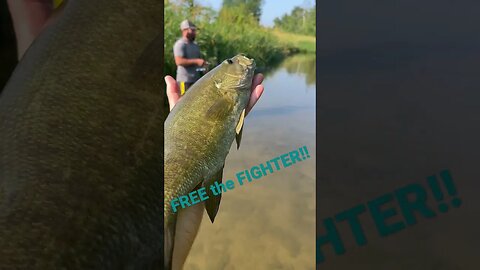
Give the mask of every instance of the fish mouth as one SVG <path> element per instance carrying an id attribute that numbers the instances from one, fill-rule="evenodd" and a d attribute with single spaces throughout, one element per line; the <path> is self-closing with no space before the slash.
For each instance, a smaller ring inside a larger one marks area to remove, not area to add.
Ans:
<path id="1" fill-rule="evenodd" d="M 256 64 L 253 58 L 248 58 L 245 54 L 241 53 L 237 56 L 237 57 L 239 65 L 240 65 L 245 69 L 246 77 L 249 77 L 253 76 L 254 71 L 256 67 Z"/>
<path id="2" fill-rule="evenodd" d="M 238 55 L 238 63 L 242 66 L 249 69 L 254 69 L 256 64 L 253 58 L 252 59 L 248 58 L 245 54 L 242 53 Z"/>
<path id="3" fill-rule="evenodd" d="M 223 75 L 233 79 L 231 82 L 234 88 L 243 88 L 251 84 L 253 75 L 256 67 L 256 64 L 253 58 L 249 58 L 244 54 L 241 53 L 229 59 L 225 60 L 225 64 L 228 71 Z"/>

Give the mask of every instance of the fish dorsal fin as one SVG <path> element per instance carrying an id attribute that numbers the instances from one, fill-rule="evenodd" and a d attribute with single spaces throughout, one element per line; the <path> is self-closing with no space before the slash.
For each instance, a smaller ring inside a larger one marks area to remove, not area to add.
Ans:
<path id="1" fill-rule="evenodd" d="M 203 185 L 206 189 L 206 194 L 207 194 L 209 198 L 205 202 L 205 208 L 208 215 L 212 223 L 213 223 L 219 208 L 220 203 L 221 199 L 221 193 L 214 195 L 210 188 L 211 185 L 215 185 L 216 182 L 220 184 L 222 183 L 223 171 L 224 166 L 222 166 L 220 170 L 216 173 L 215 173 L 213 177 L 204 181 Z"/>
<path id="2" fill-rule="evenodd" d="M 239 149 L 240 144 L 242 135 L 244 122 L 245 114 L 245 108 L 241 113 L 239 121 L 237 124 L 236 129 L 236 137 L 237 149 Z"/>

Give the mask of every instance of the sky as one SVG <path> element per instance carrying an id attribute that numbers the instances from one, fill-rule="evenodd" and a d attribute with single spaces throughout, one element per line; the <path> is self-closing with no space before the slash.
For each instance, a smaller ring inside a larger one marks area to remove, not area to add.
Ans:
<path id="1" fill-rule="evenodd" d="M 316 0 L 280 0 L 282 1 L 274 0 L 264 0 L 264 3 L 262 7 L 262 15 L 260 21 L 261 25 L 270 27 L 274 25 L 273 21 L 274 19 L 292 11 L 295 6 L 303 6 L 307 3 L 309 3 L 308 7 L 312 7 Z M 199 3 L 203 5 L 209 6 L 217 10 L 219 10 L 222 4 L 223 0 L 198 0 Z"/>

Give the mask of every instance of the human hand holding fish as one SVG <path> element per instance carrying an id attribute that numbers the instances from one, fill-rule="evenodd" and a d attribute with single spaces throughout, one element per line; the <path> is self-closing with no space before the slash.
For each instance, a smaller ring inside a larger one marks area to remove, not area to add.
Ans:
<path id="1" fill-rule="evenodd" d="M 253 107 L 257 102 L 263 93 L 264 87 L 262 83 L 264 79 L 264 75 L 260 73 L 253 78 L 250 99 L 248 105 L 246 109 L 246 116 L 250 112 Z M 173 77 L 169 75 L 165 77 L 166 89 L 170 110 L 172 110 L 175 105 L 181 97 L 180 90 L 177 83 Z"/>
<path id="2" fill-rule="evenodd" d="M 57 0 L 54 1 L 50 0 L 38 0 L 34 1 L 28 0 L 7 0 L 7 2 L 11 15 L 17 42 L 17 53 L 18 59 L 21 59 L 24 53 L 33 41 L 45 27 L 55 22 L 55 21 L 63 11 L 63 7 L 56 9 L 58 6 L 67 1 Z"/>

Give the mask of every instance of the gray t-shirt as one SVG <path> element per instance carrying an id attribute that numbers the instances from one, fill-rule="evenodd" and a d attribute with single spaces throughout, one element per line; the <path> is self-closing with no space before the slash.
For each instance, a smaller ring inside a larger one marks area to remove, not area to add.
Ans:
<path id="1" fill-rule="evenodd" d="M 194 42 L 190 42 L 183 38 L 179 38 L 174 45 L 173 50 L 174 56 L 177 56 L 189 59 L 200 58 L 200 50 L 198 45 Z M 195 65 L 189 66 L 177 66 L 177 71 L 176 80 L 180 82 L 185 82 L 192 83 L 199 79 L 199 73 L 195 70 L 199 67 Z"/>

